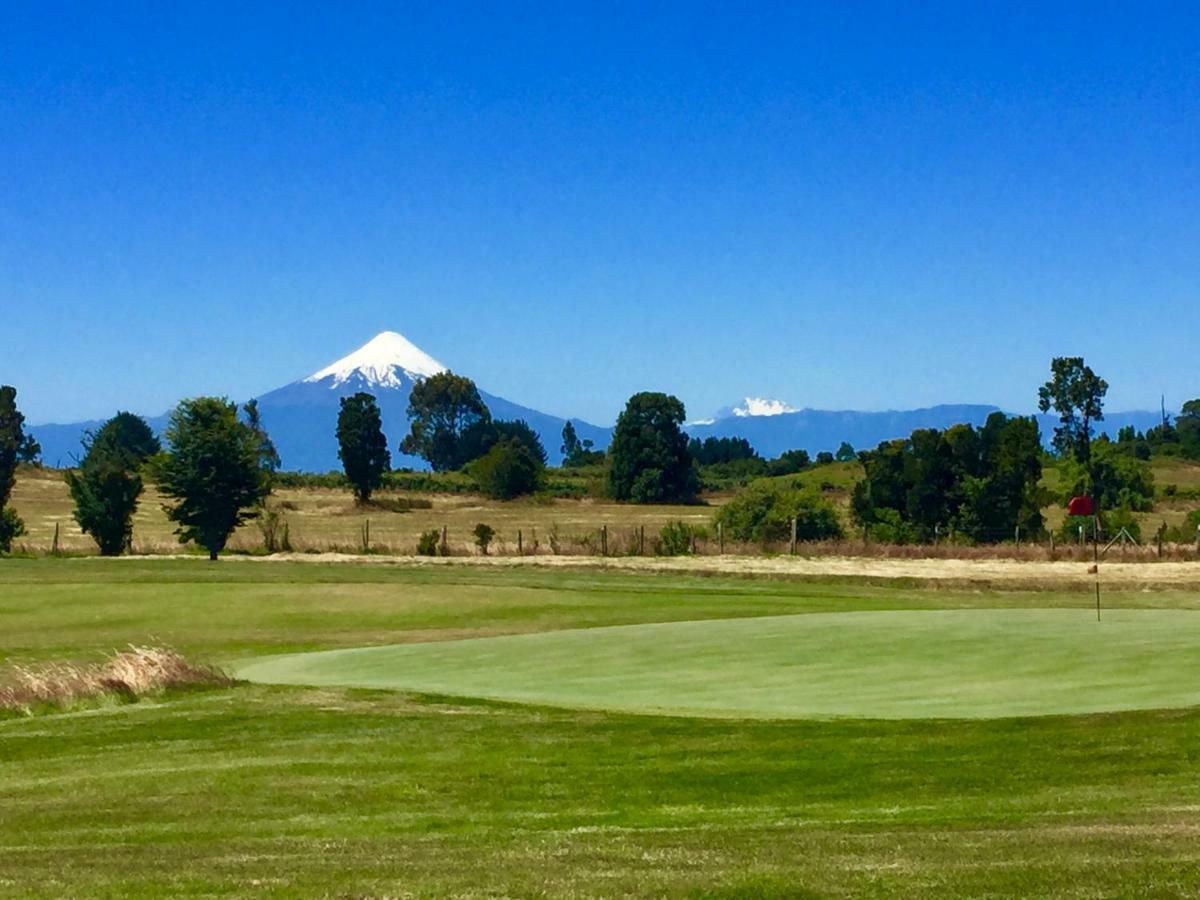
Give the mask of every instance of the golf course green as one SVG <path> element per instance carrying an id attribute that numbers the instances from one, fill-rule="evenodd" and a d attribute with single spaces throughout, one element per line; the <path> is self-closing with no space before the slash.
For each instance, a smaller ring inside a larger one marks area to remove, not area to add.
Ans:
<path id="1" fill-rule="evenodd" d="M 1200 704 L 1200 614 L 1184 609 L 1122 609 L 1107 611 L 1101 621 L 1088 609 L 968 609 L 842 612 L 674 622 L 547 631 L 534 634 L 428 642 L 261 657 L 236 667 L 239 678 L 266 683 L 391 689 L 578 708 L 728 717 L 787 718 L 987 718 L 1179 707 Z"/>

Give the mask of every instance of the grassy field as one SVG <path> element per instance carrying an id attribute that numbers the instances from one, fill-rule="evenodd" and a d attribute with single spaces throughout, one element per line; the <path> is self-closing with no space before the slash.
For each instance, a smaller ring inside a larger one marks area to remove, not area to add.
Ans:
<path id="1" fill-rule="evenodd" d="M 1200 882 L 1200 785 L 1195 777 L 1200 714 L 1192 708 L 998 719 L 723 719 L 560 708 L 399 691 L 252 684 L 38 717 L 0 719 L 0 894 L 15 896 L 187 895 L 348 896 L 932 896 L 1169 896 L 1190 894 Z M 157 560 L 0 560 L 0 661 L 89 658 L 129 643 L 168 643 L 197 658 L 225 664 L 280 653 L 405 643 L 422 652 L 465 646 L 459 640 L 521 634 L 553 643 L 562 629 L 698 622 L 738 629 L 852 616 L 909 615 L 941 655 L 953 654 L 953 641 L 939 643 L 938 610 L 958 610 L 986 631 L 1013 626 L 1012 611 L 1030 610 L 1038 632 L 1061 616 L 1086 615 L 1091 597 L 1081 592 L 1008 593 L 625 573 Z M 1183 692 L 1194 682 L 1185 629 L 1161 626 L 1200 608 L 1195 592 L 1137 592 L 1107 596 L 1144 638 L 1159 642 Z M 855 652 L 862 670 L 892 665 L 911 638 L 880 628 L 858 647 L 826 643 L 826 652 Z M 899 692 L 921 673 L 918 659 L 889 673 Z M 681 635 L 669 630 L 644 646 L 666 654 Z M 1014 664 L 1037 650 L 1029 644 L 1010 650 Z"/>
<path id="2" fill-rule="evenodd" d="M 493 553 L 516 553 L 519 530 L 524 552 L 549 551 L 554 543 L 567 553 L 583 552 L 585 539 L 598 549 L 600 528 L 609 527 L 610 547 L 623 549 L 635 538 L 637 529 L 644 528 L 649 542 L 667 521 L 684 521 L 694 525 L 708 526 L 716 507 L 709 505 L 671 506 L 639 506 L 605 501 L 531 498 L 508 502 L 489 501 L 477 495 L 379 492 L 379 506 L 359 509 L 347 489 L 307 488 L 277 488 L 271 500 L 287 521 L 291 545 L 299 552 L 339 550 L 359 552 L 364 525 L 369 521 L 371 548 L 377 551 L 412 554 L 422 532 L 446 527 L 449 547 L 456 553 L 476 553 L 471 532 L 478 523 L 485 522 L 497 530 Z M 61 471 L 23 468 L 15 486 L 12 504 L 25 521 L 28 534 L 17 541 L 18 547 L 44 552 L 51 547 L 57 524 L 60 550 L 93 553 L 96 544 L 79 530 L 72 517 L 72 503 Z M 135 553 L 176 553 L 182 550 L 164 513 L 162 496 L 149 484 L 135 516 L 133 541 Z M 264 537 L 252 521 L 230 538 L 230 551 L 260 550 Z M 428 501 L 432 508 L 397 512 L 389 502 L 400 498 Z"/>
<path id="3" fill-rule="evenodd" d="M 450 550 L 457 554 L 477 554 L 471 533 L 478 522 L 488 523 L 498 532 L 491 552 L 505 556 L 517 552 L 518 531 L 524 553 L 598 554 L 601 528 L 607 528 L 610 553 L 633 553 L 644 529 L 644 550 L 650 553 L 657 533 L 667 522 L 680 521 L 709 530 L 709 540 L 702 543 L 701 552 L 716 552 L 711 525 L 714 513 L 733 493 L 709 494 L 700 506 L 641 506 L 601 500 L 530 498 L 509 502 L 490 501 L 474 494 L 380 491 L 378 506 L 359 509 L 344 488 L 277 488 L 271 502 L 286 521 L 291 545 L 297 552 L 361 552 L 364 526 L 369 523 L 370 547 L 376 553 L 413 554 L 421 532 L 446 527 Z M 22 467 L 11 502 L 26 524 L 29 533 L 17 541 L 17 549 L 37 553 L 51 550 L 57 526 L 61 551 L 94 554 L 94 542 L 79 531 L 72 517 L 71 501 L 61 471 Z M 1177 527 L 1200 502 L 1190 498 L 1200 486 L 1200 465 L 1173 459 L 1155 459 L 1152 464 L 1160 496 L 1154 511 L 1137 514 L 1145 536 L 1153 535 L 1161 523 Z M 162 497 L 149 485 L 135 517 L 133 546 L 136 553 L 176 553 L 182 550 L 164 513 Z M 837 507 L 850 533 L 850 495 L 863 470 L 857 462 L 822 465 L 788 477 L 822 494 Z M 228 548 L 235 552 L 261 552 L 265 539 L 254 522 L 236 532 Z M 1049 527 L 1058 527 L 1066 514 L 1057 502 L 1042 511 Z M 1058 474 L 1052 465 L 1045 470 L 1044 484 L 1054 488 Z M 411 500 L 430 507 L 398 511 L 397 506 Z M 1165 486 L 1175 485 L 1183 496 L 1162 496 Z M 762 548 L 740 548 L 759 553 Z"/>

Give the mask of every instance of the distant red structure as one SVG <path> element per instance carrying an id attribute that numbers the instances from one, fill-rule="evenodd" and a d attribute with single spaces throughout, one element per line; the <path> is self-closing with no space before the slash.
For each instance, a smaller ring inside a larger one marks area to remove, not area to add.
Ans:
<path id="1" fill-rule="evenodd" d="M 1078 496 L 1070 499 L 1067 508 L 1068 515 L 1073 516 L 1092 516 L 1096 513 L 1093 498 L 1086 496 Z"/>

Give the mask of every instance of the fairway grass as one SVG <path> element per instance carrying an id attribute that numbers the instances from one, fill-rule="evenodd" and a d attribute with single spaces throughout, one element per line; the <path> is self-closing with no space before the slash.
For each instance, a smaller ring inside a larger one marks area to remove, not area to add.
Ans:
<path id="1" fill-rule="evenodd" d="M 740 717 L 988 718 L 1191 706 L 1200 700 L 1200 613 L 1178 610 L 1112 610 L 1099 622 L 1089 610 L 1032 610 L 1028 609 L 833 613 L 566 630 L 530 635 L 332 651 L 276 657 L 237 667 L 239 677 L 268 683 L 385 688 L 594 709 Z"/>
<path id="2" fill-rule="evenodd" d="M 0 719 L 0 897 L 226 896 L 436 897 L 1188 896 L 1200 885 L 1199 709 L 1192 707 L 1093 714 L 990 718 L 731 718 L 637 713 L 448 696 L 417 687 L 392 690 L 253 684 L 34 717 Z M 1106 654 L 1116 653 L 1163 686 L 1171 668 L 1182 693 L 1197 670 L 1189 648 L 1200 599 L 1194 592 L 1110 592 L 1098 627 L 1086 591 L 1005 592 L 642 573 L 191 561 L 0 560 L 0 664 L 94 658 L 130 643 L 163 643 L 201 661 L 222 664 L 293 654 L 375 646 L 382 659 L 403 644 L 428 677 L 434 651 L 469 673 L 477 645 L 502 654 L 488 682 L 537 660 L 505 648 L 524 641 L 548 654 L 558 641 L 589 639 L 574 650 L 592 671 L 606 635 L 635 635 L 642 651 L 661 658 L 697 639 L 728 666 L 754 663 L 738 649 L 778 630 L 780 655 L 827 646 L 868 672 L 912 646 L 892 695 L 921 681 L 920 661 L 979 654 L 974 631 L 994 637 L 995 693 L 1009 677 L 1082 665 L 1098 692 L 1134 683 Z M 861 641 L 848 642 L 844 620 L 861 625 Z M 917 654 L 922 622 L 937 635 Z M 904 641 L 885 626 L 909 617 Z M 968 668 L 984 674 L 991 662 L 971 658 Z M 945 621 L 964 623 L 951 641 Z M 730 692 L 747 687 L 726 674 Z M 565 667 L 571 647 L 554 650 Z"/>

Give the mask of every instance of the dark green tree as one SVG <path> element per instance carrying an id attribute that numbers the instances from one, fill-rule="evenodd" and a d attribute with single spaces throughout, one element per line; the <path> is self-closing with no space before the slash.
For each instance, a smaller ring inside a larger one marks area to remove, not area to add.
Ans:
<path id="1" fill-rule="evenodd" d="M 1182 455 L 1189 459 L 1200 460 L 1200 399 L 1193 399 L 1184 403 L 1175 425 L 1178 435 Z"/>
<path id="2" fill-rule="evenodd" d="M 1091 464 L 1092 423 L 1103 419 L 1103 405 L 1108 386 L 1106 382 L 1086 366 L 1082 357 L 1058 357 L 1051 361 L 1052 378 L 1039 389 L 1039 409 L 1044 413 L 1052 409 L 1058 414 L 1060 425 L 1054 429 L 1053 445 L 1061 456 L 1072 458 L 1086 466 Z"/>
<path id="3" fill-rule="evenodd" d="M 714 521 L 723 526 L 727 535 L 736 540 L 766 544 L 790 539 L 792 519 L 796 520 L 798 540 L 811 541 L 839 538 L 843 535 L 836 508 L 817 493 L 790 485 L 779 479 L 768 479 L 754 482 L 721 507 Z"/>
<path id="4" fill-rule="evenodd" d="M 851 506 L 855 521 L 881 540 L 902 542 L 931 540 L 936 533 L 954 533 L 974 541 L 993 541 L 1005 538 L 1018 526 L 1028 535 L 1042 529 L 1040 480 L 1042 451 L 1037 421 L 1027 418 L 1009 418 L 1002 413 L 993 413 L 979 431 L 968 425 L 956 425 L 943 432 L 932 429 L 915 430 L 909 439 L 884 442 L 876 450 L 860 454 L 867 477 L 855 486 Z"/>
<path id="5" fill-rule="evenodd" d="M 246 423 L 255 433 L 259 439 L 260 449 L 260 464 L 262 468 L 271 473 L 277 472 L 281 466 L 281 459 L 274 443 L 263 425 L 257 399 L 252 399 L 243 404 L 243 411 L 246 419 Z"/>
<path id="6" fill-rule="evenodd" d="M 836 462 L 847 462 L 854 461 L 857 455 L 853 447 L 850 443 L 843 441 L 840 445 L 835 455 Z"/>
<path id="7" fill-rule="evenodd" d="M 574 426 L 571 420 L 567 420 L 564 425 L 562 431 L 562 444 L 560 448 L 560 452 L 565 459 L 569 459 L 572 455 L 576 453 L 580 447 L 580 443 Z"/>
<path id="8" fill-rule="evenodd" d="M 562 467 L 574 468 L 603 462 L 604 452 L 593 450 L 594 442 L 590 439 L 579 440 L 573 421 L 568 420 L 564 425 L 562 432 L 563 442 L 559 450 L 563 455 Z"/>
<path id="9" fill-rule="evenodd" d="M 83 532 L 92 536 L 103 556 L 119 555 L 131 545 L 132 521 L 143 487 L 141 468 L 146 461 L 160 451 L 159 441 L 143 419 L 129 412 L 120 412 L 85 439 L 85 454 L 77 471 L 67 471 L 66 479 L 74 504 L 74 517 Z"/>
<path id="10" fill-rule="evenodd" d="M 812 461 L 808 452 L 803 449 L 794 449 L 783 452 L 778 458 L 771 460 L 767 463 L 767 473 L 772 476 L 779 476 L 799 473 L 810 466 Z"/>
<path id="11" fill-rule="evenodd" d="M 182 401 L 172 413 L 166 433 L 168 451 L 160 456 L 153 470 L 161 493 L 177 502 L 165 507 L 168 518 L 177 524 L 176 532 L 181 543 L 193 540 L 208 551 L 210 559 L 215 561 L 235 528 L 259 514 L 262 504 L 270 492 L 270 472 L 263 467 L 260 438 L 250 426 L 239 419 L 237 405 L 221 398 L 203 397 Z"/>
<path id="12" fill-rule="evenodd" d="M 34 465 L 40 465 L 40 460 L 42 449 L 39 442 L 34 438 L 32 434 L 26 433 L 21 445 L 18 449 L 18 460 L 23 463 Z"/>
<path id="13" fill-rule="evenodd" d="M 400 445 L 401 452 L 422 457 L 437 472 L 459 469 L 486 448 L 482 439 L 468 442 L 463 439 L 479 421 L 491 421 L 491 416 L 475 385 L 470 379 L 445 371 L 419 381 L 411 391 L 407 412 L 412 428 Z"/>
<path id="14" fill-rule="evenodd" d="M 390 469 L 390 455 L 382 428 L 381 414 L 374 396 L 364 391 L 341 399 L 336 432 L 339 448 L 338 454 L 358 505 L 368 502 L 373 491 L 381 485 L 383 474 Z"/>
<path id="15" fill-rule="evenodd" d="M 23 427 L 24 417 L 16 407 L 16 388 L 4 384 L 0 389 L 0 552 L 9 552 L 13 539 L 25 533 L 23 521 L 8 504 L 16 478 L 16 466 L 26 439 Z"/>
<path id="16" fill-rule="evenodd" d="M 539 436 L 527 422 L 521 419 L 514 420 L 493 420 L 497 441 L 515 439 L 521 443 L 543 467 L 547 461 L 547 454 Z"/>
<path id="17" fill-rule="evenodd" d="M 506 500 L 532 493 L 537 489 L 543 469 L 542 464 L 522 441 L 515 437 L 507 437 L 495 443 L 486 453 L 471 464 L 470 471 L 478 484 L 481 492 L 488 498 Z"/>
<path id="18" fill-rule="evenodd" d="M 662 393 L 645 392 L 633 395 L 618 418 L 610 451 L 610 486 L 615 499 L 646 503 L 687 502 L 695 498 L 698 488 L 698 477 L 688 450 L 688 438 L 681 428 L 685 415 L 684 404 L 676 398 Z"/>

